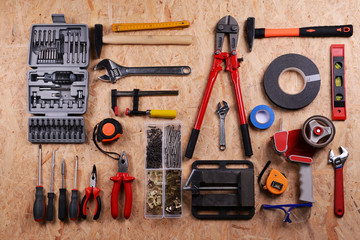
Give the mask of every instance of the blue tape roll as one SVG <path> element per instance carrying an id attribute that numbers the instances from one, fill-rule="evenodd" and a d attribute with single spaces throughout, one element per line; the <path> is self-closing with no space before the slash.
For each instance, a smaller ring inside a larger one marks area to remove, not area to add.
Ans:
<path id="1" fill-rule="evenodd" d="M 259 129 L 266 129 L 270 127 L 273 123 L 275 119 L 275 115 L 274 112 L 269 106 L 265 105 L 257 105 L 252 111 L 250 115 L 250 120 L 253 126 Z"/>

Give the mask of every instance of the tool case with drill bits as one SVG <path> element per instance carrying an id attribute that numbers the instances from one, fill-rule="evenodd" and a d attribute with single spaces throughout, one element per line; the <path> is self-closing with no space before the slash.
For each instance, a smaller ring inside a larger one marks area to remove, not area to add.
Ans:
<path id="1" fill-rule="evenodd" d="M 182 216 L 182 189 L 181 185 L 182 179 L 182 159 L 181 136 L 181 123 L 177 121 L 173 122 L 152 122 L 146 124 L 146 143 L 145 176 L 146 180 L 145 193 L 145 218 L 178 218 Z"/>
<path id="2" fill-rule="evenodd" d="M 80 143 L 85 142 L 85 123 L 84 119 L 81 115 L 85 113 L 87 108 L 89 77 L 87 70 L 89 63 L 89 51 L 90 47 L 88 26 L 84 24 L 66 24 L 64 15 L 60 14 L 52 15 L 53 24 L 38 24 L 32 25 L 31 30 L 28 60 L 28 64 L 32 69 L 27 72 L 27 90 L 28 112 L 35 115 L 29 118 L 29 122 L 28 141 L 35 143 Z"/>

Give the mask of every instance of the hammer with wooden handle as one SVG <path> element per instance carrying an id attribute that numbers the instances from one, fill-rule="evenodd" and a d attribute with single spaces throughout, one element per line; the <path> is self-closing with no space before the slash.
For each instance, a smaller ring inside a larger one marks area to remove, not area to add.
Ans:
<path id="1" fill-rule="evenodd" d="M 192 42 L 192 36 L 190 35 L 145 35 L 137 36 L 139 35 L 129 36 L 123 36 L 115 34 L 111 34 L 103 36 L 103 28 L 102 24 L 95 24 L 95 36 L 94 40 L 96 54 L 99 59 L 103 43 L 104 44 L 123 44 L 136 45 L 140 44 L 147 45 L 190 45 Z"/>

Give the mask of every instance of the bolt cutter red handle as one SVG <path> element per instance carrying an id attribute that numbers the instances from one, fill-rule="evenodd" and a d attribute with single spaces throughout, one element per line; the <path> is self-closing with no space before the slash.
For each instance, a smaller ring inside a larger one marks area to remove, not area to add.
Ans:
<path id="1" fill-rule="evenodd" d="M 111 195 L 111 213 L 113 218 L 116 219 L 118 216 L 118 197 L 122 181 L 124 183 L 125 195 L 124 216 L 124 218 L 128 219 L 129 218 L 131 214 L 132 202 L 132 191 L 131 182 L 135 179 L 134 177 L 130 177 L 128 173 L 118 172 L 115 177 L 110 178 L 114 183 Z"/>
<path id="2" fill-rule="evenodd" d="M 238 37 L 239 26 L 235 19 L 231 16 L 224 16 L 218 23 L 216 29 L 216 51 L 215 51 L 213 63 L 205 91 L 199 110 L 195 124 L 188 143 L 185 155 L 188 158 L 192 158 L 195 147 L 206 110 L 213 87 L 219 72 L 222 70 L 221 64 L 225 59 L 226 63 L 226 71 L 230 71 L 231 78 L 234 86 L 238 110 L 240 121 L 240 125 L 242 136 L 245 153 L 246 156 L 250 156 L 253 154 L 251 144 L 244 106 L 241 93 L 240 80 L 238 69 L 240 65 L 239 59 L 237 59 L 236 49 Z M 222 52 L 222 48 L 224 40 L 225 34 L 229 36 L 230 53 Z"/>
<path id="3" fill-rule="evenodd" d="M 193 154 L 197 140 L 206 110 L 213 87 L 219 72 L 222 70 L 221 64 L 225 59 L 227 64 L 226 70 L 230 72 L 231 77 L 234 87 L 237 104 L 238 112 L 240 120 L 240 125 L 244 147 L 246 156 L 250 156 L 253 154 L 251 144 L 247 121 L 243 103 L 240 85 L 240 79 L 239 75 L 238 68 L 240 64 L 237 58 L 236 52 L 234 50 L 231 54 L 217 50 L 215 53 L 212 67 L 206 88 L 200 107 L 194 127 L 189 140 L 185 155 L 186 157 L 191 158 Z"/>

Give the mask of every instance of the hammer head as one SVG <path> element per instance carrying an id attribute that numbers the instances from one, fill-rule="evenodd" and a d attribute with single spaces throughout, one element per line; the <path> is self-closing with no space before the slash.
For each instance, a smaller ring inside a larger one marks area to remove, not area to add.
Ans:
<path id="1" fill-rule="evenodd" d="M 101 51 L 103 43 L 102 41 L 103 35 L 103 28 L 102 24 L 95 24 L 94 42 L 97 57 L 100 58 Z"/>
<path id="2" fill-rule="evenodd" d="M 250 53 L 252 50 L 253 43 L 255 36 L 255 19 L 254 17 L 250 17 L 247 20 L 246 27 L 247 35 L 247 39 Z"/>

